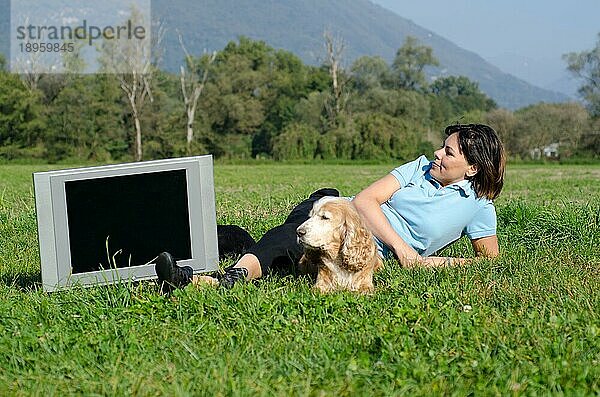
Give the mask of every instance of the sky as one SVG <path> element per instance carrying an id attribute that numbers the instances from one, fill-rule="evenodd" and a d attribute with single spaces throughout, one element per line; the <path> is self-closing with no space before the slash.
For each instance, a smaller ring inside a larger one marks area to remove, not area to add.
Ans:
<path id="1" fill-rule="evenodd" d="M 473 51 L 504 71 L 538 86 L 574 95 L 578 83 L 566 71 L 566 64 L 561 58 L 563 54 L 570 52 L 578 52 L 594 48 L 600 32 L 600 0 L 370 0 L 451 41 L 464 49 Z"/>

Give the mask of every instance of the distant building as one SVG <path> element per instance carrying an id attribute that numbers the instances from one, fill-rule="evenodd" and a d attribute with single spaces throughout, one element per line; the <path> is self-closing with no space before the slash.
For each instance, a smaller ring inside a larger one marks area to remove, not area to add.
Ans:
<path id="1" fill-rule="evenodd" d="M 559 143 L 552 143 L 548 145 L 543 149 L 543 150 L 545 158 L 552 159 L 557 159 L 560 157 L 559 148 Z"/>
<path id="2" fill-rule="evenodd" d="M 545 159 L 560 159 L 559 143 L 552 143 L 542 148 L 535 148 L 531 149 L 529 153 L 531 158 L 535 160 L 538 160 L 542 158 L 542 154 Z"/>

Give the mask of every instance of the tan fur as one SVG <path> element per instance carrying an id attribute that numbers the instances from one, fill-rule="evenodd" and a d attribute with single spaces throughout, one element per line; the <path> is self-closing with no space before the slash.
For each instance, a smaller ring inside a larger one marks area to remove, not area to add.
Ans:
<path id="1" fill-rule="evenodd" d="M 352 203 L 342 198 L 324 197 L 315 203 L 308 220 L 297 228 L 298 242 L 304 246 L 304 254 L 300 261 L 300 267 L 306 269 L 317 268 L 318 273 L 315 287 L 322 292 L 328 292 L 338 290 L 347 290 L 368 293 L 374 289 L 373 282 L 373 273 L 383 266 L 382 261 L 378 254 L 371 232 L 367 229 Z"/>

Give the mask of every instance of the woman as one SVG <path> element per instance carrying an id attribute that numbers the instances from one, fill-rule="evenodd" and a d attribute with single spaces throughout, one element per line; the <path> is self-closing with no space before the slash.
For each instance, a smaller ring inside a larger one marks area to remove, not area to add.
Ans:
<path id="1" fill-rule="evenodd" d="M 504 149 L 496 133 L 491 127 L 480 124 L 449 125 L 445 130 L 447 137 L 441 148 L 434 152 L 434 161 L 429 161 L 423 156 L 397 168 L 356 195 L 352 201 L 375 237 L 381 255 L 385 257 L 395 256 L 402 266 L 442 266 L 464 263 L 464 258 L 437 257 L 431 255 L 464 235 L 469 237 L 477 256 L 496 257 L 499 253 L 496 231 L 496 215 L 493 201 L 502 191 L 505 162 Z M 178 267 L 169 253 L 161 253 L 156 262 L 156 270 L 160 282 L 176 287 L 182 287 L 190 283 L 210 282 L 231 288 L 237 281 L 255 279 L 274 271 L 281 269 L 294 272 L 303 250 L 296 240 L 296 228 L 306 220 L 314 202 L 326 195 L 339 196 L 335 189 L 321 189 L 293 209 L 284 224 L 268 231 L 257 243 L 250 246 L 236 264 L 226 269 L 224 273 L 205 276 L 193 276 L 191 267 Z M 239 234 L 224 236 L 224 240 L 239 239 L 244 240 L 244 235 Z"/>

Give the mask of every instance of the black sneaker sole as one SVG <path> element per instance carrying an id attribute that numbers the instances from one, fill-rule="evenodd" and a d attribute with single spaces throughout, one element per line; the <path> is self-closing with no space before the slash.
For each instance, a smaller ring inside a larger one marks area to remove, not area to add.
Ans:
<path id="1" fill-rule="evenodd" d="M 240 282 L 246 282 L 248 274 L 248 270 L 242 267 L 238 268 L 232 266 L 227 268 L 226 268 L 219 281 L 219 285 L 227 289 L 231 289 L 236 284 Z"/>

